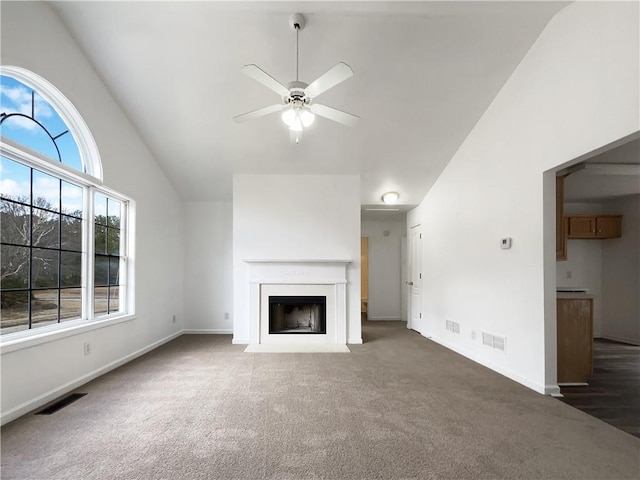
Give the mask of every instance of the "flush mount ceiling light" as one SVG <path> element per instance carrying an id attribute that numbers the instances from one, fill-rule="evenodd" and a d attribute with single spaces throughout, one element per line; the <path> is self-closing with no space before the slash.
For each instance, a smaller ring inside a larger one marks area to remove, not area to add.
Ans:
<path id="1" fill-rule="evenodd" d="M 399 193 L 397 192 L 388 192 L 384 194 L 383 194 L 381 198 L 384 204 L 396 204 L 399 199 Z"/>
<path id="2" fill-rule="evenodd" d="M 304 28 L 305 22 L 303 15 L 296 13 L 289 18 L 289 26 L 296 31 L 296 80 L 285 86 L 254 64 L 246 65 L 242 68 L 242 72 L 282 96 L 282 104 L 272 105 L 234 117 L 235 122 L 241 122 L 281 111 L 281 117 L 283 121 L 289 128 L 292 143 L 300 143 L 303 129 L 309 127 L 314 121 L 317 115 L 348 126 L 352 126 L 358 121 L 360 117 L 323 105 L 314 103 L 313 99 L 327 90 L 349 78 L 354 74 L 351 67 L 341 61 L 309 85 L 298 80 L 298 32 Z"/>

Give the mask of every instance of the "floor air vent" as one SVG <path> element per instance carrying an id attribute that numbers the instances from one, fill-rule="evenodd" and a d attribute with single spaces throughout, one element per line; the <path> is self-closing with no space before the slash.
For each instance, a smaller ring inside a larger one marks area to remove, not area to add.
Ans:
<path id="1" fill-rule="evenodd" d="M 482 344 L 502 352 L 504 353 L 506 350 L 506 337 L 503 337 L 484 332 L 482 334 Z"/>
<path id="2" fill-rule="evenodd" d="M 74 393 L 67 396 L 59 400 L 36 413 L 38 415 L 50 415 L 67 406 L 86 395 L 86 393 Z"/>

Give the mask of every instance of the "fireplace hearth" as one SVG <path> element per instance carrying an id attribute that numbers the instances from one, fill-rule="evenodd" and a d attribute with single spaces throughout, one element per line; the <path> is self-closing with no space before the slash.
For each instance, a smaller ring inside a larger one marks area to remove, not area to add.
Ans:
<path id="1" fill-rule="evenodd" d="M 269 334 L 326 334 L 326 296 L 269 296 Z"/>

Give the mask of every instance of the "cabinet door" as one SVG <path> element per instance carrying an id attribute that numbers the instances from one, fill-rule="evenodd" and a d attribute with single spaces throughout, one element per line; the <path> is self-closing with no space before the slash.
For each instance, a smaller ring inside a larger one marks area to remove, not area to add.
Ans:
<path id="1" fill-rule="evenodd" d="M 600 216 L 596 218 L 596 223 L 597 237 L 602 238 L 615 238 L 621 236 L 621 218 L 616 216 Z"/>
<path id="2" fill-rule="evenodd" d="M 569 227 L 568 238 L 592 238 L 596 236 L 596 224 L 595 217 L 591 216 L 569 216 Z"/>
<path id="3" fill-rule="evenodd" d="M 592 345 L 593 341 L 592 328 L 593 319 L 592 312 L 592 299 L 557 299 L 557 383 L 586 383 L 588 375 L 592 374 Z"/>

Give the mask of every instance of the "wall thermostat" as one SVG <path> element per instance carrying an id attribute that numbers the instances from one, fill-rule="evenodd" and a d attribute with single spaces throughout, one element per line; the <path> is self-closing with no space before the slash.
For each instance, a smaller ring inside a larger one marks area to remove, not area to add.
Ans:
<path id="1" fill-rule="evenodd" d="M 511 248 L 512 241 L 511 237 L 505 237 L 507 238 L 502 238 L 500 242 L 500 247 L 503 249 L 507 249 Z"/>

